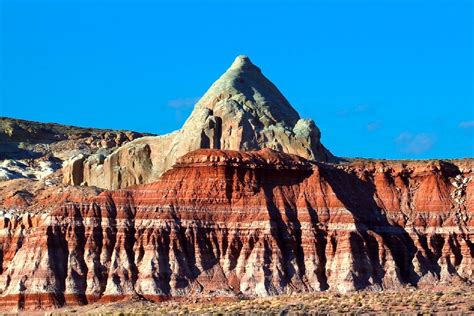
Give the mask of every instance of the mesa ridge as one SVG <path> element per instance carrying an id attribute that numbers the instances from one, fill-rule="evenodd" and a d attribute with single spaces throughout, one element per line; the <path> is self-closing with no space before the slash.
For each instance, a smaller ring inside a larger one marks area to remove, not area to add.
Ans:
<path id="1" fill-rule="evenodd" d="M 278 90 L 246 56 L 238 56 L 234 62 L 197 103 L 186 123 L 176 132 L 159 136 L 133 132 L 86 129 L 1 118 L 0 147 L 9 149 L 0 164 L 0 310 L 46 310 L 66 306 L 113 302 L 126 299 L 145 299 L 157 302 L 178 299 L 258 298 L 296 293 L 404 290 L 433 285 L 463 286 L 472 289 L 474 258 L 473 236 L 474 218 L 474 159 L 399 161 L 339 158 L 333 155 L 322 144 L 320 131 L 312 120 L 302 119 Z"/>

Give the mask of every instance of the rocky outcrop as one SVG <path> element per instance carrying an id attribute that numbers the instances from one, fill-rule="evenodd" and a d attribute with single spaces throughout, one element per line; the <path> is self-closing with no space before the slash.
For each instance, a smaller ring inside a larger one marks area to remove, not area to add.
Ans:
<path id="1" fill-rule="evenodd" d="M 474 160 L 416 162 L 360 161 L 337 165 L 311 162 L 300 157 L 266 149 L 256 152 L 243 152 L 202 149 L 185 155 L 156 182 L 123 190 L 103 192 L 94 197 L 58 199 L 50 213 L 24 216 L 1 216 L 0 286 L 2 307 L 9 309 L 37 309 L 69 304 L 83 304 L 95 301 L 108 301 L 139 295 L 155 300 L 183 296 L 266 296 L 284 293 L 320 291 L 328 289 L 344 292 L 362 289 L 392 289 L 432 282 L 474 282 L 473 265 L 474 192 Z"/>
<path id="2" fill-rule="evenodd" d="M 41 123 L 3 117 L 0 117 L 0 181 L 6 181 L 19 178 L 28 178 L 42 180 L 62 168 L 63 163 L 69 161 L 64 168 L 65 183 L 79 185 L 82 181 L 76 179 L 87 179 L 89 169 L 85 166 L 80 166 L 78 159 L 82 157 L 81 163 L 88 161 L 92 162 L 95 158 L 87 158 L 91 155 L 108 155 L 115 149 L 133 140 L 149 134 L 145 134 L 129 131 L 123 131 L 107 130 L 69 126 L 51 123 Z M 101 178 L 97 173 L 91 172 L 90 176 L 97 176 L 97 181 Z"/>
<path id="3" fill-rule="evenodd" d="M 78 155 L 73 157 L 66 161 L 63 167 L 63 179 L 65 183 L 73 185 L 80 185 L 83 183 L 84 173 L 84 165 L 85 157 L 82 153 Z"/>
<path id="4" fill-rule="evenodd" d="M 91 176 L 87 184 L 112 189 L 125 188 L 131 185 L 153 182 L 174 164 L 177 158 L 191 151 L 202 148 L 208 148 L 247 151 L 268 148 L 300 156 L 311 160 L 324 161 L 335 161 L 336 159 L 320 142 L 320 131 L 312 120 L 302 119 L 280 92 L 246 56 L 238 56 L 230 67 L 210 88 L 198 102 L 190 116 L 180 130 L 167 135 L 141 138 L 117 149 L 103 161 L 103 176 Z"/>

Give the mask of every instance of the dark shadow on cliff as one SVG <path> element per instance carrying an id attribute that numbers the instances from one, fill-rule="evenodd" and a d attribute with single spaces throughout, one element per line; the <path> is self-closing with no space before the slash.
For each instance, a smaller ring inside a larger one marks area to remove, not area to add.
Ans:
<path id="1" fill-rule="evenodd" d="M 363 180 L 353 173 L 348 173 L 339 169 L 321 165 L 320 170 L 321 177 L 330 185 L 337 197 L 352 214 L 354 218 L 357 230 L 365 240 L 367 244 L 366 248 L 372 265 L 372 271 L 363 271 L 369 267 L 362 266 L 357 268 L 362 270 L 358 279 L 354 279 L 354 285 L 358 290 L 370 285 L 369 278 L 372 277 L 375 283 L 380 283 L 383 278 L 383 271 L 377 249 L 372 249 L 377 245 L 377 241 L 367 233 L 373 231 L 379 234 L 382 238 L 385 245 L 389 248 L 400 274 L 401 282 L 416 285 L 417 280 L 412 261 L 416 252 L 416 248 L 412 239 L 404 228 L 390 223 L 386 215 L 377 204 L 374 199 L 376 192 L 374 184 L 367 180 Z M 353 236 L 350 241 L 356 252 L 363 249 L 357 249 L 361 244 L 361 240 L 355 240 L 360 237 Z"/>
<path id="2" fill-rule="evenodd" d="M 296 281 L 300 281 L 306 288 L 307 284 L 304 281 L 306 270 L 305 265 L 304 252 L 302 246 L 302 237 L 301 224 L 298 219 L 298 211 L 295 205 L 291 205 L 287 200 L 283 201 L 284 208 L 282 211 L 275 203 L 275 189 L 289 188 L 294 185 L 298 185 L 312 174 L 312 170 L 273 170 L 266 175 L 264 170 L 258 170 L 257 177 L 261 179 L 261 185 L 265 194 L 268 212 L 271 224 L 271 233 L 277 244 L 282 257 L 282 266 L 284 269 L 284 276 L 281 280 L 279 286 L 283 288 L 290 285 L 290 281 L 296 277 Z M 271 251 L 266 250 L 265 253 L 265 264 L 271 264 Z M 296 261 L 298 271 L 296 271 L 291 263 L 292 259 Z M 267 289 L 271 288 L 271 284 L 267 283 L 272 279 L 268 278 L 265 285 Z M 283 211 L 289 223 L 285 222 L 282 216 Z M 279 196 L 284 197 L 283 192 Z M 268 270 L 266 274 L 272 274 Z"/>
<path id="3" fill-rule="evenodd" d="M 316 243 L 316 253 L 319 260 L 319 264 L 316 271 L 317 278 L 320 285 L 320 290 L 323 291 L 329 289 L 329 286 L 327 280 L 326 264 L 327 262 L 326 249 L 328 241 L 327 239 L 328 237 L 327 231 L 322 230 L 318 225 L 320 221 L 316 210 L 311 206 L 309 202 L 306 202 L 306 207 L 311 220 L 311 223 L 314 231 Z"/>
<path id="4" fill-rule="evenodd" d="M 65 304 L 65 300 L 64 293 L 66 286 L 65 284 L 67 275 L 67 266 L 68 262 L 69 252 L 66 239 L 59 226 L 48 226 L 47 230 L 47 234 L 48 258 L 48 263 L 50 267 L 53 272 L 55 280 L 58 285 L 54 294 L 55 299 L 57 300 L 56 304 L 59 306 L 63 306 Z"/>
<path id="5" fill-rule="evenodd" d="M 42 156 L 42 153 L 27 149 L 21 148 L 19 143 L 9 142 L 4 142 L 0 141 L 0 160 L 9 159 L 33 159 L 38 158 Z"/>

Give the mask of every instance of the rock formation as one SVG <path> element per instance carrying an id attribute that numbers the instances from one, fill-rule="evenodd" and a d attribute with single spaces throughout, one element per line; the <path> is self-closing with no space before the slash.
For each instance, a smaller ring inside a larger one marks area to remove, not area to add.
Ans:
<path id="1" fill-rule="evenodd" d="M 64 167 L 65 179 L 66 184 L 80 185 L 84 175 L 84 161 L 94 161 L 95 157 L 108 155 L 116 148 L 142 136 L 149 135 L 130 131 L 105 130 L 89 128 L 82 128 L 51 123 L 41 123 L 10 118 L 0 117 L 0 181 L 22 178 L 28 178 L 42 180 Z M 94 157 L 89 158 L 89 154 Z"/>
<path id="2" fill-rule="evenodd" d="M 254 152 L 201 149 L 185 155 L 156 182 L 116 191 L 106 191 L 87 197 L 68 193 L 66 197 L 41 199 L 28 205 L 48 203 L 52 211 L 38 214 L 4 213 L 1 218 L 0 283 L 0 300 L 5 309 L 42 309 L 68 304 L 83 304 L 95 301 L 109 301 L 139 295 L 155 300 L 190 295 L 206 297 L 239 295 L 264 296 L 284 293 L 335 290 L 344 292 L 365 289 L 396 289 L 403 286 L 434 282 L 473 282 L 474 160 L 405 162 L 401 161 L 357 161 L 338 165 L 312 162 L 300 157 L 266 149 Z"/>
<path id="3" fill-rule="evenodd" d="M 125 188 L 131 185 L 153 182 L 174 164 L 177 158 L 191 151 L 202 148 L 241 150 L 245 151 L 268 148 L 291 154 L 296 154 L 307 159 L 321 161 L 335 161 L 336 159 L 320 142 L 320 131 L 312 120 L 302 119 L 279 91 L 246 56 L 238 56 L 230 67 L 210 88 L 198 102 L 190 116 L 180 130 L 161 136 L 140 138 L 121 147 L 105 158 L 103 164 L 94 158 L 94 162 L 86 161 L 90 167 L 82 169 L 87 180 L 85 184 L 112 189 Z"/>
<path id="4" fill-rule="evenodd" d="M 259 297 L 296 292 L 377 290 L 416 286 L 435 283 L 472 285 L 474 280 L 474 159 L 415 161 L 392 161 L 336 158 L 320 143 L 320 133 L 313 121 L 302 119 L 278 90 L 247 57 L 240 55 L 199 101 L 182 129 L 161 137 L 130 132 L 89 129 L 0 118 L 0 311 L 51 309 L 60 306 L 143 297 L 158 301 L 183 297 L 217 298 L 222 297 Z"/>

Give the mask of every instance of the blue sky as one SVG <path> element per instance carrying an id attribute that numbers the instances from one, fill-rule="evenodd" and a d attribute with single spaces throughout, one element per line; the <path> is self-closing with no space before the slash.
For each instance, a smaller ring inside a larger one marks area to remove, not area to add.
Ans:
<path id="1" fill-rule="evenodd" d="M 473 1 L 403 0 L 371 1 L 367 0 L 303 1 L 123 1 L 62 0 L 48 1 L 0 0 L 0 115 L 32 120 L 92 127 L 126 129 L 163 134 L 179 128 L 191 111 L 194 103 L 233 61 L 238 54 L 247 54 L 278 87 L 302 116 L 314 119 L 322 132 L 322 142 L 338 156 L 398 159 L 474 157 L 474 100 Z"/>

